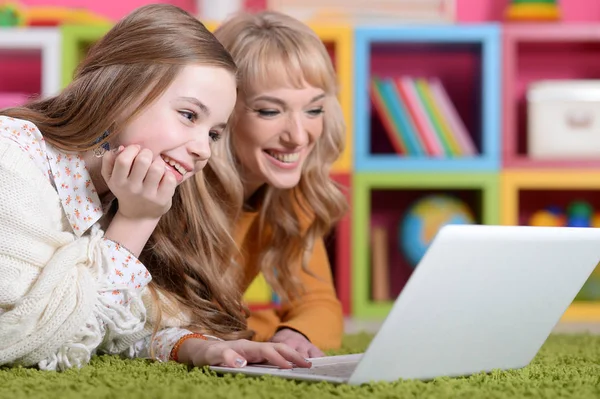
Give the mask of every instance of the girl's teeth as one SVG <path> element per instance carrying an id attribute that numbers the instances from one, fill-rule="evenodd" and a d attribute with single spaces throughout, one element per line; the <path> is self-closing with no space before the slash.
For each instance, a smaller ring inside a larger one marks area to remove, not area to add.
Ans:
<path id="1" fill-rule="evenodd" d="M 180 165 L 176 162 L 170 158 L 166 156 L 162 156 L 163 160 L 175 169 L 183 176 L 185 175 L 187 171 Z"/>
<path id="2" fill-rule="evenodd" d="M 298 161 L 300 153 L 298 152 L 285 154 L 277 153 L 269 151 L 268 153 L 274 158 L 282 162 L 287 163 L 293 163 L 297 161 Z"/>

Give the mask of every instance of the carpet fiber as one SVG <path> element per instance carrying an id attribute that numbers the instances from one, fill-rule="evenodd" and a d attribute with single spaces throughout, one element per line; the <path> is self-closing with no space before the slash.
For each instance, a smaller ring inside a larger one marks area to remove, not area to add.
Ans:
<path id="1" fill-rule="evenodd" d="M 600 336 L 576 335 L 553 335 L 546 342 L 532 364 L 523 369 L 504 372 L 495 372 L 456 379 L 442 378 L 430 382 L 410 381 L 401 381 L 393 383 L 381 383 L 356 387 L 323 383 L 305 383 L 268 377 L 256 378 L 237 376 L 220 377 L 207 370 L 199 369 L 188 370 L 185 366 L 173 363 L 162 364 L 141 360 L 124 360 L 114 357 L 104 356 L 95 358 L 90 365 L 80 370 L 70 370 L 64 373 L 46 372 L 21 368 L 14 369 L 0 368 L 0 398 L 123 398 L 178 398 L 187 399 L 199 397 L 214 398 L 279 398 L 287 397 L 306 398 L 415 398 L 431 397 L 440 398 L 473 398 L 477 397 L 494 398 L 600 398 Z M 339 354 L 363 351 L 368 343 L 371 336 L 359 334 L 345 337 L 343 349 L 334 353 Z"/>

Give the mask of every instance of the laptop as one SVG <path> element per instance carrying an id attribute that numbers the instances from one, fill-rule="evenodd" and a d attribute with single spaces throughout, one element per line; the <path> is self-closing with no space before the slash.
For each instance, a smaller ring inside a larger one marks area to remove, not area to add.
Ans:
<path id="1" fill-rule="evenodd" d="M 446 225 L 440 229 L 395 302 L 387 317 L 364 353 L 309 359 L 314 363 L 310 369 L 302 368 L 283 369 L 267 365 L 249 365 L 243 368 L 212 367 L 217 373 L 243 373 L 249 375 L 272 375 L 286 378 L 358 385 L 363 383 L 404 379 L 429 380 L 438 377 L 457 377 L 495 370 L 519 369 L 529 364 L 600 261 L 600 229 L 587 228 L 472 225 Z"/>

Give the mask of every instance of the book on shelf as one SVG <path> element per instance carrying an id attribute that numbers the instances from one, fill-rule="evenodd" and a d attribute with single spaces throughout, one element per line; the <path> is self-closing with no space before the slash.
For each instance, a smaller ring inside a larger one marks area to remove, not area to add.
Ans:
<path id="1" fill-rule="evenodd" d="M 378 226 L 374 226 L 371 231 L 371 283 L 372 299 L 375 301 L 386 301 L 390 299 L 389 286 L 389 259 L 388 252 L 389 248 L 388 241 L 388 234 L 385 227 Z"/>
<path id="2" fill-rule="evenodd" d="M 435 157 L 465 157 L 477 155 L 477 150 L 467 129 L 450 98 L 440 79 L 436 77 L 429 78 L 402 76 L 395 78 L 381 78 L 377 76 L 372 76 L 369 90 L 373 106 L 396 153 L 403 156 L 420 157 L 424 156 Z"/>

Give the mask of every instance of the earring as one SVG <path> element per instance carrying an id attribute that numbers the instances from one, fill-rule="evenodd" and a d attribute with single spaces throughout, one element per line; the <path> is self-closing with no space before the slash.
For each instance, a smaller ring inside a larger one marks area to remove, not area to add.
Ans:
<path id="1" fill-rule="evenodd" d="M 94 156 L 99 158 L 103 156 L 110 148 L 110 143 L 106 142 L 101 145 L 100 145 L 93 149 Z M 99 143 L 103 140 L 109 135 L 109 131 L 107 129 L 100 137 L 94 141 L 94 145 Z"/>

